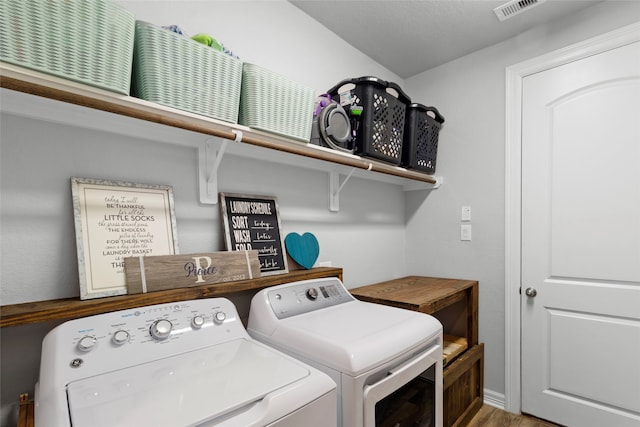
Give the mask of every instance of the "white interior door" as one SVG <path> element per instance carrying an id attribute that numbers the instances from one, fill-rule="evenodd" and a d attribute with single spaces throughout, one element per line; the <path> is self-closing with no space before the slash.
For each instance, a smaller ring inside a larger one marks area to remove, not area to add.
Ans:
<path id="1" fill-rule="evenodd" d="M 603 427 L 640 426 L 640 41 L 525 77 L 522 96 L 522 279 L 521 315 L 522 411 L 565 425 Z"/>

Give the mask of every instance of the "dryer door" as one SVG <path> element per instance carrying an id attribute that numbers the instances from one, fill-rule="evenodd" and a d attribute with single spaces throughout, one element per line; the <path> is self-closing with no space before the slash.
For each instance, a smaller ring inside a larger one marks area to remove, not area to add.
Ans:
<path id="1" fill-rule="evenodd" d="M 381 418 L 393 418 L 398 411 L 391 411 L 391 416 L 382 408 L 378 404 L 387 399 L 386 406 L 397 407 L 397 402 L 388 403 L 389 399 L 403 400 L 400 390 L 414 380 L 420 380 L 421 375 L 430 369 L 433 373 L 433 384 L 422 391 L 433 398 L 424 400 L 432 402 L 432 407 L 416 409 L 415 414 L 408 413 L 406 406 L 402 406 L 403 415 L 412 417 L 410 424 L 413 425 L 442 427 L 442 403 L 440 398 L 442 379 L 442 349 L 440 345 L 435 345 L 417 356 L 398 366 L 389 370 L 384 378 L 373 384 L 366 385 L 363 392 L 364 408 L 364 427 L 374 427 L 380 424 L 375 422 Z"/>

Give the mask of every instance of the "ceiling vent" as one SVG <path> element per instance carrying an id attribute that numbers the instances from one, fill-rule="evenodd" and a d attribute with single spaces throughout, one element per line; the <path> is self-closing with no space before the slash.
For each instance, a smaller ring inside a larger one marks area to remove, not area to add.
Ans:
<path id="1" fill-rule="evenodd" d="M 494 9 L 494 12 L 499 20 L 503 21 L 528 10 L 540 4 L 545 2 L 547 0 L 512 0 Z"/>

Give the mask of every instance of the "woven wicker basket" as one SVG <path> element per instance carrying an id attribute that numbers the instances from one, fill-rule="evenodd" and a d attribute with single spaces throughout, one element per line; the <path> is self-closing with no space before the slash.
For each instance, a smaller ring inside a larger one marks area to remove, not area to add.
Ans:
<path id="1" fill-rule="evenodd" d="M 129 94 L 134 36 L 134 18 L 132 14 L 117 5 L 101 0 L 0 0 L 0 21 L 2 25 L 2 36 L 0 40 L 0 59 L 6 62 L 120 93 Z"/>
<path id="2" fill-rule="evenodd" d="M 237 123 L 238 117 L 242 72 L 242 62 L 186 37 L 142 21 L 136 21 L 135 26 L 136 30 L 133 65 L 133 94 L 137 97 L 168 106 L 229 122 Z"/>
<path id="3" fill-rule="evenodd" d="M 243 65 L 239 123 L 254 128 L 278 134 L 298 140 L 308 142 L 310 138 L 313 115 L 315 91 L 267 69 L 247 63 Z"/>

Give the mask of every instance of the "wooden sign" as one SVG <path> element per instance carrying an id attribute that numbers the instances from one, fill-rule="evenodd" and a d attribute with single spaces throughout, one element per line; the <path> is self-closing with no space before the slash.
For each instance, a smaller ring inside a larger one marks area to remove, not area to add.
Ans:
<path id="1" fill-rule="evenodd" d="M 257 250 L 260 264 L 260 270 L 263 276 L 286 273 L 288 272 L 287 260 L 282 236 L 276 198 L 267 196 L 250 196 L 226 193 L 220 193 L 220 204 L 222 212 L 226 246 L 228 251 L 247 250 Z"/>
<path id="2" fill-rule="evenodd" d="M 124 259 L 127 290 L 129 294 L 142 293 L 234 281 L 254 279 L 261 276 L 257 251 L 200 253 L 185 255 L 149 256 L 129 257 Z"/>

